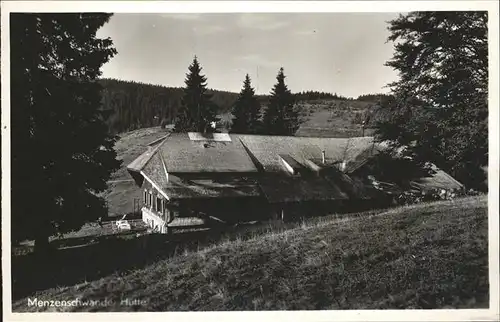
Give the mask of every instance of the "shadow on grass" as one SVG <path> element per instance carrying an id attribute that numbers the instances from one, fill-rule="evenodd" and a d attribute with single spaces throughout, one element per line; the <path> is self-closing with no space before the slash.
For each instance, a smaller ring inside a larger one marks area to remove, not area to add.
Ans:
<path id="1" fill-rule="evenodd" d="M 299 218 L 288 222 L 276 221 L 268 221 L 232 226 L 216 226 L 207 230 L 189 231 L 179 231 L 170 235 L 158 234 L 149 234 L 138 236 L 134 234 L 90 236 L 55 240 L 51 243 L 55 250 L 46 255 L 42 256 L 32 253 L 12 256 L 12 298 L 16 300 L 30 295 L 38 291 L 56 287 L 70 286 L 84 282 L 90 282 L 112 274 L 122 275 L 134 270 L 142 268 L 157 261 L 181 254 L 187 251 L 195 251 L 211 245 L 219 244 L 226 241 L 239 240 L 247 240 L 266 233 L 280 233 L 286 230 L 301 227 L 304 221 Z M 312 225 L 325 220 L 322 216 L 306 219 L 306 225 Z M 356 217 L 363 215 L 369 215 L 383 210 L 346 215 Z M 330 215 L 329 220 L 337 217 Z"/>
<path id="2" fill-rule="evenodd" d="M 235 239 L 248 239 L 260 234 L 272 231 L 277 233 L 285 229 L 294 228 L 298 223 L 279 224 L 260 223 L 250 226 L 228 227 L 218 227 L 202 231 L 194 231 L 180 232 L 168 235 L 160 234 L 149 234 L 136 237 L 135 234 L 121 235 L 91 236 L 52 241 L 54 250 L 43 256 L 38 255 L 32 252 L 22 255 L 12 255 L 12 296 L 14 300 L 28 296 L 36 292 L 51 288 L 74 285 L 83 282 L 96 280 L 114 273 L 119 275 L 127 273 L 132 270 L 143 268 L 149 264 L 189 251 L 194 251 L 207 246 Z"/>

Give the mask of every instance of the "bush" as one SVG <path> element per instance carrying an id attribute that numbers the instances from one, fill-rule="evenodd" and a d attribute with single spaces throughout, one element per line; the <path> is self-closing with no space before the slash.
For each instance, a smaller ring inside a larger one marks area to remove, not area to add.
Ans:
<path id="1" fill-rule="evenodd" d="M 480 194 L 482 194 L 478 191 L 473 189 L 470 189 L 466 191 L 465 194 L 465 195 L 470 196 L 476 196 Z"/>
<path id="2" fill-rule="evenodd" d="M 406 191 L 400 194 L 396 198 L 396 202 L 401 205 L 406 205 L 418 203 L 423 202 L 435 201 L 444 200 L 451 200 L 461 196 L 468 195 L 473 195 L 468 192 L 457 190 L 433 189 L 435 190 L 423 191 Z"/>

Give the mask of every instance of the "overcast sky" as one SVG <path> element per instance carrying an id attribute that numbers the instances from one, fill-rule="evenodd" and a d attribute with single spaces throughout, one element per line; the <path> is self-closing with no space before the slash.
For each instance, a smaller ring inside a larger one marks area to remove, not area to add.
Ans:
<path id="1" fill-rule="evenodd" d="M 280 66 L 284 68 L 287 83 L 292 92 L 307 90 L 326 91 L 352 97 L 362 94 L 387 92 L 385 85 L 398 77 L 395 72 L 383 64 L 392 56 L 393 44 L 385 42 L 388 36 L 387 21 L 396 17 L 397 13 L 286 13 L 176 14 L 137 14 L 123 13 L 114 15 L 111 19 L 98 33 L 99 37 L 111 37 L 118 52 L 116 56 L 103 67 L 103 77 L 131 80 L 177 87 L 183 87 L 188 66 L 197 54 L 210 88 L 239 92 L 246 72 L 250 75 L 254 87 L 259 94 L 267 94 L 271 89 Z"/>

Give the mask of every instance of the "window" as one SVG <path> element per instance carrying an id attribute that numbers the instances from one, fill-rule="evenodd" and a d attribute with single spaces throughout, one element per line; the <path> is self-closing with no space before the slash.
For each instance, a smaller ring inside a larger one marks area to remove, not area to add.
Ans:
<path id="1" fill-rule="evenodd" d="M 148 197 L 148 195 L 147 190 L 144 190 L 143 197 L 143 201 L 144 205 L 147 205 Z"/>
<path id="2" fill-rule="evenodd" d="M 163 200 L 159 197 L 157 197 L 157 204 L 156 211 L 161 212 L 163 211 Z"/>
<path id="3" fill-rule="evenodd" d="M 148 206 L 151 207 L 152 207 L 152 193 L 153 192 L 149 191 L 148 202 Z"/>

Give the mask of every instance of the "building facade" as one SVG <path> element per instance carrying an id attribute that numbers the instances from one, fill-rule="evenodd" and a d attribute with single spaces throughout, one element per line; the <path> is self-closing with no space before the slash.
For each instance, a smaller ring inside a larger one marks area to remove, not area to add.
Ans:
<path id="1" fill-rule="evenodd" d="M 167 233 L 175 218 L 193 217 L 230 223 L 271 218 L 284 220 L 292 218 L 335 212 L 357 211 L 372 207 L 387 205 L 390 199 L 375 186 L 367 183 L 366 173 L 359 170 L 380 148 L 371 137 L 349 138 L 324 138 L 228 134 L 224 133 L 205 134 L 197 133 L 172 133 L 151 147 L 129 165 L 127 169 L 143 193 L 142 219 L 154 232 Z M 447 180 L 444 185 L 461 185 L 455 180 Z M 439 179 L 444 177 L 440 171 Z M 427 184 L 434 181 L 427 179 Z"/>

